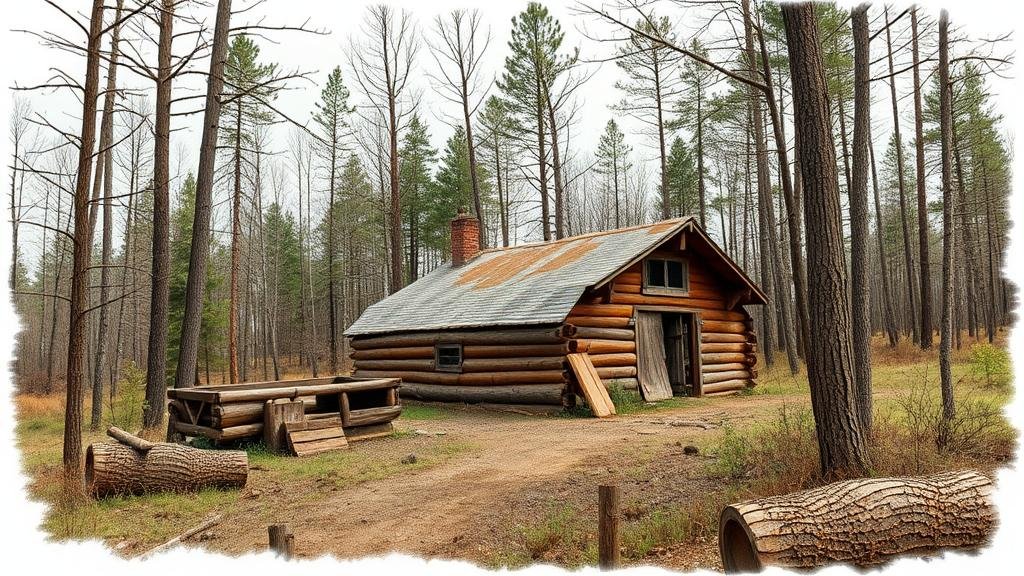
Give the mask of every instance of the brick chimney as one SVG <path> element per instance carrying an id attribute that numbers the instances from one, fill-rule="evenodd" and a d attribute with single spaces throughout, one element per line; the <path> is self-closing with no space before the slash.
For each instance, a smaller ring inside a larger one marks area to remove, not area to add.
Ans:
<path id="1" fill-rule="evenodd" d="M 479 221 L 474 217 L 468 214 L 466 207 L 459 207 L 457 216 L 451 220 L 451 245 L 452 265 L 457 267 L 462 265 L 479 253 L 480 231 Z"/>

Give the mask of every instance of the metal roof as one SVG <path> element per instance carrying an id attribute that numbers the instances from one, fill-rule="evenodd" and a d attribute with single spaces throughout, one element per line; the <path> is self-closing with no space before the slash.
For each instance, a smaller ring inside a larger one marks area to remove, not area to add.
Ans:
<path id="1" fill-rule="evenodd" d="M 558 324 L 563 322 L 588 287 L 601 285 L 689 224 L 699 231 L 691 216 L 653 224 L 583 235 L 551 242 L 485 250 L 464 265 L 456 267 L 446 263 L 398 292 L 368 307 L 354 324 L 345 329 L 345 336 L 353 336 L 399 332 L 498 326 Z M 743 282 L 749 284 L 757 294 L 761 292 L 736 268 Z"/>

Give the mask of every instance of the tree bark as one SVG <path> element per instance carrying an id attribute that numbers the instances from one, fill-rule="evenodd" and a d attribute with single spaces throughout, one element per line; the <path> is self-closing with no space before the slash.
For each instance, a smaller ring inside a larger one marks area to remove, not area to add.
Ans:
<path id="1" fill-rule="evenodd" d="M 751 500 L 728 506 L 722 511 L 719 527 L 719 548 L 725 572 L 754 572 L 768 565 L 786 568 L 805 569 L 832 563 L 848 563 L 863 567 L 881 564 L 901 555 L 927 556 L 943 549 L 975 549 L 987 543 L 995 530 L 996 512 L 990 496 L 994 488 L 990 479 L 973 471 L 943 473 L 922 477 L 856 479 L 776 497 Z"/>
<path id="2" fill-rule="evenodd" d="M 852 24 L 854 47 L 854 115 L 851 186 L 849 192 L 851 239 L 851 303 L 853 327 L 853 353 L 858 412 L 865 432 L 872 429 L 872 395 L 871 380 L 872 376 L 870 343 L 871 339 L 870 290 L 868 270 L 868 241 L 869 237 L 867 187 L 869 164 L 868 140 L 870 136 L 870 46 L 867 4 L 861 4 L 852 10 Z"/>
<path id="3" fill-rule="evenodd" d="M 88 277 L 92 239 L 89 228 L 89 187 L 96 136 L 96 116 L 103 20 L 103 0 L 93 0 L 87 46 L 86 74 L 83 89 L 83 106 L 74 200 L 73 272 L 71 289 L 66 374 L 66 392 L 63 446 L 63 469 L 65 486 L 71 491 L 80 493 L 81 446 L 86 308 L 88 304 Z"/>
<path id="4" fill-rule="evenodd" d="M 826 478 L 865 474 L 868 462 L 866 438 L 857 415 L 850 332 L 850 315 L 834 142 L 831 132 L 821 44 L 813 5 L 808 2 L 781 5 L 786 33 L 792 79 L 794 114 L 803 120 L 796 125 L 800 147 L 801 169 L 804 186 L 804 219 L 807 225 L 807 248 L 809 313 L 816 321 L 812 324 L 807 353 L 808 374 L 822 473 Z"/>
<path id="5" fill-rule="evenodd" d="M 912 45 L 915 123 L 916 175 L 919 251 L 920 287 L 921 301 L 920 324 L 920 345 L 922 349 L 930 349 L 932 345 L 932 299 L 928 231 L 927 204 L 925 174 L 925 162 L 922 107 L 920 72 L 919 45 L 917 12 L 916 7 L 911 9 Z"/>
<path id="6" fill-rule="evenodd" d="M 85 482 L 88 493 L 97 498 L 112 496 L 166 492 L 194 492 L 206 488 L 242 488 L 247 481 L 248 457 L 245 451 L 205 450 L 169 443 L 149 443 L 128 434 L 115 436 L 119 443 L 96 443 L 89 446 L 86 455 Z"/>
<path id="7" fill-rule="evenodd" d="M 948 32 L 948 12 L 942 9 L 939 20 L 939 60 L 938 71 L 940 94 L 941 168 L 943 196 L 943 256 L 942 279 L 942 309 L 940 329 L 940 345 L 939 356 L 942 403 L 942 417 L 938 440 L 939 446 L 943 447 L 948 439 L 949 425 L 955 413 L 951 364 L 953 256 L 953 232 L 952 131 L 952 94 L 949 75 Z"/>
<path id="8" fill-rule="evenodd" d="M 152 278 L 146 383 L 146 405 L 143 410 L 143 423 L 146 428 L 154 428 L 160 425 L 164 416 L 166 380 L 166 364 L 168 321 L 169 275 L 169 179 L 171 92 L 171 56 L 175 0 L 163 0 L 160 16 L 160 29 L 158 55 L 153 185 L 154 191 L 152 247 Z"/>
<path id="9" fill-rule="evenodd" d="M 883 237 L 882 224 L 882 216 L 879 187 L 873 146 L 869 135 L 868 140 L 874 196 L 876 227 L 875 233 L 878 244 L 879 264 L 882 288 L 883 306 L 883 322 L 887 334 L 890 347 L 894 347 L 898 344 L 899 334 L 892 299 L 891 286 Z"/>
<path id="10" fill-rule="evenodd" d="M 220 96 L 222 91 L 231 13 L 231 0 L 218 0 L 215 26 L 207 85 L 200 149 L 189 265 L 180 340 L 178 364 L 175 379 L 175 388 L 192 387 L 196 379 L 198 359 L 198 346 L 201 329 L 211 230 L 212 198 L 216 159 L 216 148 L 221 108 Z"/>

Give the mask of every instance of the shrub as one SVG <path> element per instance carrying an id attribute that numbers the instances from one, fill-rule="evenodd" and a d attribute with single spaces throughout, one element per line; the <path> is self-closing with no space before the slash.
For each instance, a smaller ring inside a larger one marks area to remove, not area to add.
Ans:
<path id="1" fill-rule="evenodd" d="M 117 388 L 117 394 L 112 396 L 108 399 L 109 407 L 109 423 L 125 430 L 132 430 L 141 424 L 141 417 L 145 404 L 145 396 L 146 376 L 145 371 L 139 368 L 131 360 L 127 360 L 122 365 L 121 376 Z"/>
<path id="2" fill-rule="evenodd" d="M 971 371 L 976 375 L 983 378 L 987 387 L 1006 388 L 1010 381 L 1010 358 L 1008 353 L 1005 349 L 986 343 L 979 343 L 972 346 L 970 350 L 970 361 Z"/>

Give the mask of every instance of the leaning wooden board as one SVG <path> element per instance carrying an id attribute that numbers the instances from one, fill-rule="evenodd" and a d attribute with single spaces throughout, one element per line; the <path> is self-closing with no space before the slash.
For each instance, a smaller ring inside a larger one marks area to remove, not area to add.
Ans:
<path id="1" fill-rule="evenodd" d="M 610 398 L 605 387 L 592 362 L 588 353 L 571 353 L 566 356 L 583 394 L 594 415 L 598 417 L 607 417 L 616 414 L 615 407 Z"/>
<path id="2" fill-rule="evenodd" d="M 343 429 L 340 414 L 332 417 L 284 423 L 288 444 L 295 456 L 306 456 L 328 451 L 348 448 L 348 442 Z"/>

